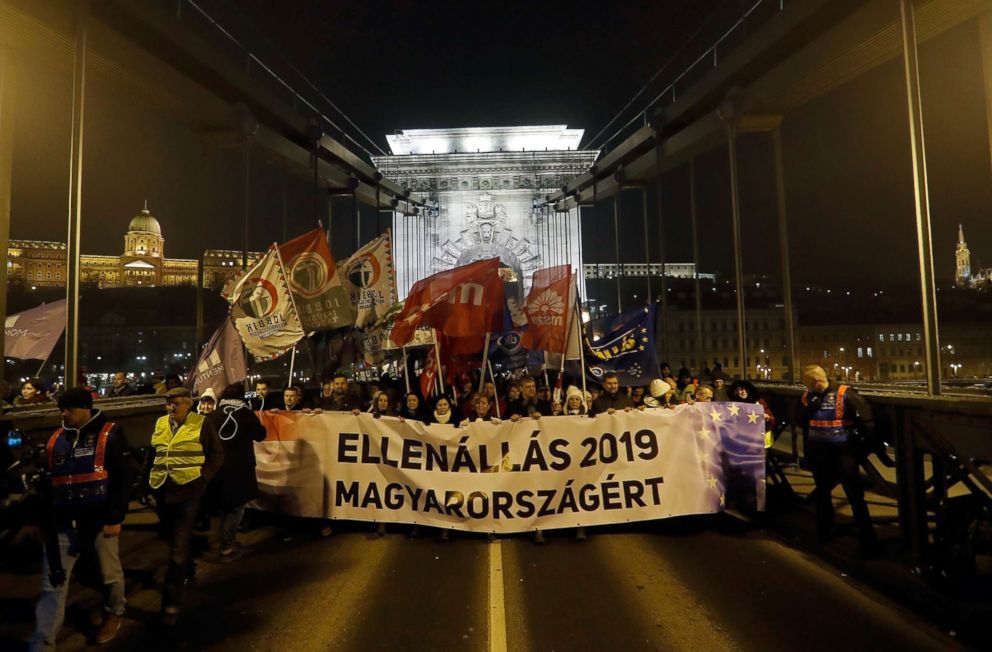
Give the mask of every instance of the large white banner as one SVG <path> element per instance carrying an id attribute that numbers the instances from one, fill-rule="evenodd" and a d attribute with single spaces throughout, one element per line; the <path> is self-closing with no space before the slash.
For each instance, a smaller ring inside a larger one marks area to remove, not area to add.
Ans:
<path id="1" fill-rule="evenodd" d="M 417 524 L 471 531 L 505 533 L 625 522 L 722 511 L 731 498 L 761 509 L 764 504 L 763 416 L 760 407 L 730 403 L 708 403 L 668 410 L 606 414 L 595 417 L 548 417 L 500 423 L 476 422 L 460 428 L 345 413 L 260 413 L 269 433 L 266 441 L 255 444 L 262 506 L 296 515 Z"/>

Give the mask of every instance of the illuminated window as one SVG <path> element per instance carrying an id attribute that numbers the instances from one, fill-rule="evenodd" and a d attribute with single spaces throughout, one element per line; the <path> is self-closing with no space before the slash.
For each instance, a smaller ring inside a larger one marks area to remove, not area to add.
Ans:
<path id="1" fill-rule="evenodd" d="M 897 340 L 901 342 L 903 341 L 903 337 L 902 333 L 898 333 L 900 334 L 897 334 Z"/>
<path id="2" fill-rule="evenodd" d="M 894 334 L 890 333 L 889 336 L 889 342 L 891 342 L 895 341 L 895 339 Z"/>
<path id="3" fill-rule="evenodd" d="M 864 350 L 863 352 L 863 347 L 858 347 L 857 350 L 857 357 L 859 358 L 863 358 L 864 356 L 863 357 Z"/>
<path id="4" fill-rule="evenodd" d="M 873 352 L 872 347 L 867 347 L 867 352 L 866 350 L 867 356 L 869 358 L 873 357 Z"/>
<path id="5" fill-rule="evenodd" d="M 879 340 L 880 342 L 884 342 L 885 341 L 885 337 L 884 334 L 879 334 Z"/>

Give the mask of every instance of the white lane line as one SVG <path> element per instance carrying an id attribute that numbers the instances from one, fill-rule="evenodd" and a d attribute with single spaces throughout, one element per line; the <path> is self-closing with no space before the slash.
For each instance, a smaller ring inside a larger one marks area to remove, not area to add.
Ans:
<path id="1" fill-rule="evenodd" d="M 501 549 L 501 544 L 498 540 L 493 542 L 488 546 L 490 550 L 489 561 L 489 648 L 490 652 L 507 652 L 507 646 L 504 587 L 504 578 Z"/>

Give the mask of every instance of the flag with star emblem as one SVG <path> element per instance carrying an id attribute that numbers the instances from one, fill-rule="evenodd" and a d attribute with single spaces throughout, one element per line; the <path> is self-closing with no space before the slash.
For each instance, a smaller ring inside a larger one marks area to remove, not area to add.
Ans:
<path id="1" fill-rule="evenodd" d="M 317 228 L 278 246 L 285 268 L 285 273 L 304 328 L 307 332 L 333 329 L 351 325 L 354 321 L 354 313 L 348 293 L 343 285 L 328 246 L 326 231 Z"/>
<path id="2" fill-rule="evenodd" d="M 442 272 L 416 282 L 407 297 L 402 311 L 396 316 L 390 338 L 399 347 L 409 341 L 417 327 L 424 325 L 432 326 L 445 336 L 453 338 L 480 337 L 488 333 L 501 331 L 504 303 L 504 290 L 503 281 L 499 274 L 499 258 L 490 258 Z"/>
<path id="3" fill-rule="evenodd" d="M 585 338 L 587 368 L 594 380 L 599 381 L 609 371 L 616 373 L 622 386 L 648 385 L 652 379 L 659 377 L 660 370 L 655 350 L 654 338 L 656 314 L 656 305 L 650 307 L 640 308 L 612 316 L 591 321 L 586 325 Z"/>
<path id="4" fill-rule="evenodd" d="M 698 402 L 684 408 L 690 410 L 697 448 L 695 455 L 710 490 L 709 497 L 714 501 L 713 508 L 725 509 L 728 505 L 739 508 L 763 510 L 765 506 L 765 485 L 764 414 L 761 405 L 730 402 Z"/>
<path id="5" fill-rule="evenodd" d="M 391 306 L 397 302 L 397 293 L 391 253 L 390 234 L 388 230 L 379 237 L 366 244 L 338 266 L 343 284 L 350 296 L 356 314 L 354 326 L 363 327 L 381 320 Z"/>

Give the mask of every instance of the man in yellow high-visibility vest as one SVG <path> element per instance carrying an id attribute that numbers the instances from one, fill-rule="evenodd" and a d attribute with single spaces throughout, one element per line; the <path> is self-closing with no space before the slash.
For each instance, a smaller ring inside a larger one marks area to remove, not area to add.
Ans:
<path id="1" fill-rule="evenodd" d="M 163 534 L 170 547 L 170 558 L 162 593 L 162 624 L 169 626 L 175 625 L 192 568 L 190 545 L 193 530 L 201 502 L 207 486 L 223 465 L 224 451 L 215 428 L 201 415 L 192 410 L 193 401 L 189 389 L 175 388 L 166 393 L 166 415 L 157 420 L 151 442 L 155 454 L 149 477 L 149 484 L 155 491 L 156 504 Z"/>

